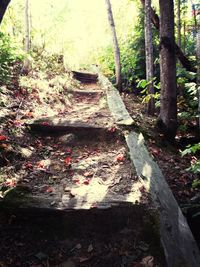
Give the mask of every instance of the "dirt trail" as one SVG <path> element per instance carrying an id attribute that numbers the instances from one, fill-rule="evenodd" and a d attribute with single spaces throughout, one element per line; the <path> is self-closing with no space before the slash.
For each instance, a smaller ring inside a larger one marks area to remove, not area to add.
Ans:
<path id="1" fill-rule="evenodd" d="M 124 137 L 111 114 L 106 99 L 106 91 L 96 82 L 84 83 L 77 89 L 68 89 L 63 95 L 63 99 L 58 95 L 56 96 L 61 103 L 62 109 L 58 108 L 47 92 L 43 98 L 49 98 L 53 111 L 40 98 L 37 103 L 34 102 L 37 95 L 42 94 L 40 90 L 26 96 L 30 100 L 23 104 L 25 108 L 17 110 L 17 120 L 12 144 L 16 144 L 10 148 L 15 156 L 1 168 L 1 173 L 4 180 L 2 184 L 2 199 L 1 204 L 5 211 L 0 217 L 1 232 L 0 236 L 2 243 L 0 247 L 0 266 L 61 266 L 65 267 L 84 266 L 105 266 L 116 267 L 125 266 L 129 267 L 140 263 L 147 267 L 149 261 L 152 267 L 163 261 L 162 249 L 156 252 L 160 244 L 159 234 L 157 230 L 152 235 L 151 231 L 146 230 L 152 222 L 158 223 L 148 208 L 149 199 L 142 182 L 138 177 L 131 162 Z M 22 104 L 22 97 L 17 102 Z M 6 145 L 11 142 L 11 136 Z M 31 112 L 31 116 L 27 115 L 27 112 Z M 44 112 L 39 111 L 40 106 Z M 56 213 L 63 211 L 67 213 Z M 140 201 L 140 206 L 136 207 Z M 135 202 L 136 206 L 132 206 Z M 6 233 L 3 229 L 7 229 Z"/>
<path id="2" fill-rule="evenodd" d="M 37 134 L 32 134 L 25 131 L 23 137 L 17 141 L 21 146 L 21 158 L 15 159 L 15 168 L 9 173 L 16 184 L 15 190 L 5 195 L 4 199 L 12 202 L 12 198 L 16 199 L 16 193 L 19 197 L 17 204 L 24 207 L 57 208 L 61 209 L 76 208 L 89 208 L 101 205 L 109 206 L 113 202 L 130 202 L 135 203 L 141 199 L 147 202 L 141 182 L 138 178 L 130 161 L 127 148 L 124 140 L 122 134 L 115 123 L 107 104 L 106 97 L 106 93 L 98 83 L 84 83 L 78 90 L 74 89 L 67 92 L 67 98 L 70 99 L 70 103 L 64 112 L 48 117 L 46 113 L 43 117 L 32 120 L 26 120 L 26 127 Z"/>
<path id="3" fill-rule="evenodd" d="M 103 76 L 100 83 L 97 83 L 97 75 L 74 72 L 75 77 L 83 83 L 78 86 L 66 86 L 65 78 L 54 83 L 56 78 L 52 81 L 42 80 L 41 87 L 34 86 L 30 93 L 18 94 L 11 107 L 16 110 L 9 119 L 5 115 L 2 119 L 5 131 L 0 140 L 2 152 L 1 159 L 1 199 L 0 204 L 3 212 L 0 216 L 0 237 L 2 241 L 0 248 L 0 266 L 57 267 L 91 267 L 95 266 L 100 267 L 153 267 L 176 266 L 177 262 L 182 263 L 188 262 L 192 267 L 198 266 L 199 258 L 198 250 L 185 220 L 159 168 L 150 156 L 144 144 L 143 136 L 133 131 L 133 121 L 126 109 L 119 93 Z M 8 108 L 4 108 L 5 114 L 8 114 Z M 60 91 L 60 83 L 65 90 Z M 173 219 L 170 212 L 174 214 Z M 187 259 L 185 253 L 187 249 Z"/>

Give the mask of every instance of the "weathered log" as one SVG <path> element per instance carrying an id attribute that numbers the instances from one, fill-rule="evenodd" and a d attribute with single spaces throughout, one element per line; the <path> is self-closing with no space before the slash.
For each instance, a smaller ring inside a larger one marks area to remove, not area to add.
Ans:
<path id="1" fill-rule="evenodd" d="M 175 49 L 176 55 L 180 61 L 182 65 L 185 69 L 189 71 L 196 72 L 196 69 L 193 67 L 191 62 L 190 61 L 185 55 L 181 49 L 176 43 L 175 45 Z M 160 20 L 159 17 L 153 8 L 151 8 L 151 18 L 152 22 L 157 30 L 159 31 Z M 144 6 L 145 4 L 145 0 L 141 0 L 142 5 Z"/>
<path id="2" fill-rule="evenodd" d="M 104 75 L 99 72 L 99 81 L 102 86 L 102 87 L 106 92 L 107 96 L 107 100 L 110 111 L 115 120 L 118 125 L 124 125 L 126 126 L 135 124 L 133 120 L 126 109 L 125 105 L 124 104 L 118 91 L 112 84 Z"/>
<path id="3" fill-rule="evenodd" d="M 77 122 L 72 122 L 67 120 L 61 119 L 46 119 L 45 122 L 41 120 L 42 121 L 38 121 L 31 123 L 25 125 L 32 131 L 37 132 L 39 132 L 47 135 L 50 134 L 61 135 L 65 133 L 70 133 L 74 134 L 77 138 L 83 139 L 94 140 L 110 140 L 116 137 L 119 133 L 120 132 L 113 132 L 108 128 L 95 125 L 88 124 L 83 122 L 75 121 Z"/>
<path id="4" fill-rule="evenodd" d="M 200 266 L 200 253 L 186 220 L 181 211 L 160 169 L 150 156 L 144 144 L 144 139 L 142 135 L 132 132 L 125 137 L 129 148 L 132 161 L 136 169 L 136 171 L 143 181 L 144 186 L 149 192 L 153 202 L 153 204 L 158 210 L 160 214 L 160 231 L 162 243 L 164 248 L 167 262 L 167 266 L 172 267 L 181 266 L 196 267 Z"/>

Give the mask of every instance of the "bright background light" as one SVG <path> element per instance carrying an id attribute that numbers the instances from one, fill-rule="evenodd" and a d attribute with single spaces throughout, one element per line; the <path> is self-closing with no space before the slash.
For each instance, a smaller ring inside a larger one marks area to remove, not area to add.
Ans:
<path id="1" fill-rule="evenodd" d="M 33 45 L 45 45 L 46 50 L 53 52 L 63 53 L 65 58 L 65 63 L 69 66 L 79 66 L 90 63 L 95 63 L 96 55 L 106 47 L 112 44 L 111 36 L 107 18 L 107 13 L 104 0 L 30 0 L 32 28 Z M 111 0 L 118 36 L 122 42 L 134 27 L 137 17 L 137 10 L 134 1 L 126 0 Z M 13 11 L 9 10 L 10 16 L 12 16 L 12 12 L 20 18 L 22 26 L 22 33 L 24 29 L 24 0 L 12 0 L 10 7 Z"/>

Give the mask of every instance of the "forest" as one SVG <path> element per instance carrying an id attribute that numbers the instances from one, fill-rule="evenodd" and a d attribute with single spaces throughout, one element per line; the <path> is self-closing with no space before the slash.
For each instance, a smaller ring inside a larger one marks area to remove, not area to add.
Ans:
<path id="1" fill-rule="evenodd" d="M 200 68 L 200 4 L 198 0 L 47 0 L 0 0 L 0 241 L 0 267 L 183 267 L 200 267 Z"/>

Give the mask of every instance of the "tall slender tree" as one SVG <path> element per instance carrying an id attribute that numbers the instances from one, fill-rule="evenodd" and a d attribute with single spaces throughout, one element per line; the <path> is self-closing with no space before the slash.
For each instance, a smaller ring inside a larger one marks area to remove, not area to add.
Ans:
<path id="1" fill-rule="evenodd" d="M 198 101 L 198 112 L 199 128 L 199 136 L 200 134 L 200 17 L 199 20 L 199 24 L 197 30 L 197 35 L 196 50 L 197 66 L 197 85 Z"/>
<path id="2" fill-rule="evenodd" d="M 149 102 L 148 100 L 147 109 L 148 115 L 154 115 L 155 109 L 155 104 L 154 97 L 152 96 L 155 92 L 154 93 L 153 78 L 154 75 L 153 70 L 153 43 L 152 36 L 151 17 L 151 0 L 145 0 L 145 44 L 146 64 L 146 79 L 148 82 L 148 94 L 151 96 Z"/>
<path id="3" fill-rule="evenodd" d="M 29 0 L 25 0 L 25 36 L 24 49 L 27 55 L 29 55 L 28 54 L 30 50 L 30 43 L 31 45 L 30 36 L 30 11 Z M 22 70 L 22 74 L 27 75 L 29 73 L 30 67 L 30 61 L 27 56 L 27 58 L 24 61 L 23 67 Z"/>
<path id="4" fill-rule="evenodd" d="M 107 9 L 108 19 L 111 30 L 113 42 L 114 53 L 115 65 L 116 84 L 116 85 L 120 92 L 121 90 L 122 85 L 121 78 L 121 65 L 120 56 L 120 52 L 116 30 L 113 16 L 111 3 L 110 0 L 105 0 L 106 5 Z"/>
<path id="5" fill-rule="evenodd" d="M 181 48 L 181 0 L 177 0 L 177 43 L 180 48 Z"/>
<path id="6" fill-rule="evenodd" d="M 164 134 L 165 138 L 169 141 L 173 141 L 175 137 L 177 128 L 177 100 L 176 77 L 176 64 L 175 49 L 174 26 L 174 5 L 173 0 L 159 0 L 160 10 L 160 52 L 161 86 L 161 103 L 160 114 L 157 123 L 160 131 Z"/>
<path id="7" fill-rule="evenodd" d="M 30 15 L 29 0 L 25 0 L 25 44 L 24 48 L 25 46 L 25 51 L 28 53 L 30 50 Z"/>

